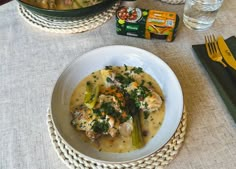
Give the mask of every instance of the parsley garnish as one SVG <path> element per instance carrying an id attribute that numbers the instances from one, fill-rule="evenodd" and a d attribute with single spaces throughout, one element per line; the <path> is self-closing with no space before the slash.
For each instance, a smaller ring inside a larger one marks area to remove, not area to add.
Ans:
<path id="1" fill-rule="evenodd" d="M 105 69 L 108 70 L 112 70 L 112 66 L 105 66 Z"/>
<path id="2" fill-rule="evenodd" d="M 140 67 L 134 67 L 131 69 L 131 73 L 132 71 L 137 74 L 143 73 L 143 69 Z"/>
<path id="3" fill-rule="evenodd" d="M 107 77 L 106 80 L 108 83 L 112 83 L 113 82 L 111 78 Z"/>
<path id="4" fill-rule="evenodd" d="M 149 117 L 150 113 L 148 111 L 144 111 L 144 119 L 147 119 Z"/>
<path id="5" fill-rule="evenodd" d="M 124 64 L 125 68 L 125 72 L 126 71 L 128 70 L 128 66 Z"/>
<path id="6" fill-rule="evenodd" d="M 116 74 L 115 79 L 119 82 L 125 87 L 126 87 L 132 82 L 134 82 L 134 79 L 128 76 L 127 76 L 120 74 Z"/>
<path id="7" fill-rule="evenodd" d="M 95 121 L 93 124 L 92 128 L 94 132 L 99 133 L 104 133 L 108 131 L 109 127 L 109 123 L 106 121 L 98 122 L 100 121 Z"/>

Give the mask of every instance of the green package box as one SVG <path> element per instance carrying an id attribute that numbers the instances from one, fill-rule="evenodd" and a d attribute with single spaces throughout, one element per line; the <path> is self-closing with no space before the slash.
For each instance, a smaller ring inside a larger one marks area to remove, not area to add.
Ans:
<path id="1" fill-rule="evenodd" d="M 160 39 L 165 39 L 169 42 L 173 41 L 176 35 L 179 18 L 177 14 L 173 12 L 168 12 L 153 10 L 151 10 L 136 8 L 122 6 L 117 10 L 116 15 L 116 30 L 117 34 L 121 35 L 130 36 L 149 39 L 155 38 Z"/>

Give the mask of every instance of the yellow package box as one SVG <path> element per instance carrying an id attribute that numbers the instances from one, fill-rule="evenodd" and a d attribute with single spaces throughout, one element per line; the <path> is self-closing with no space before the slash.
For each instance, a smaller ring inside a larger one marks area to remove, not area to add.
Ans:
<path id="1" fill-rule="evenodd" d="M 168 12 L 155 10 L 139 9 L 141 8 L 123 7 L 125 6 L 118 8 L 116 15 L 116 28 L 117 34 L 129 36 L 133 36 L 143 38 L 150 39 L 154 38 L 161 39 L 166 39 L 166 41 L 170 42 L 174 40 L 176 35 L 178 25 L 179 21 L 179 18 L 177 14 L 173 12 Z"/>

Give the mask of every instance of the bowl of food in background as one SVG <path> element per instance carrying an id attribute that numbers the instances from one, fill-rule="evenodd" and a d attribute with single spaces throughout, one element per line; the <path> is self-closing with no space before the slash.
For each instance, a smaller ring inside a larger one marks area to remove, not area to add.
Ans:
<path id="1" fill-rule="evenodd" d="M 95 49 L 84 54 L 72 62 L 63 72 L 58 79 L 53 90 L 51 101 L 51 106 L 52 120 L 58 133 L 66 144 L 77 153 L 89 160 L 107 163 L 122 163 L 134 161 L 146 157 L 162 148 L 170 139 L 177 129 L 181 119 L 183 111 L 183 96 L 181 87 L 177 78 L 168 65 L 157 56 L 142 49 L 128 46 L 115 45 Z"/>
<path id="2" fill-rule="evenodd" d="M 118 1 L 116 0 L 17 0 L 22 6 L 29 10 L 38 14 L 46 16 L 59 17 L 83 17 L 87 16 L 92 15 L 105 10 L 113 5 Z"/>

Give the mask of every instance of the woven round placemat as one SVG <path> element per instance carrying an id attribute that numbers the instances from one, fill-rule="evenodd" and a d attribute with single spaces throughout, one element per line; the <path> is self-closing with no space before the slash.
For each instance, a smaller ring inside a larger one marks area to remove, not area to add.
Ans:
<path id="1" fill-rule="evenodd" d="M 24 19 L 30 24 L 36 27 L 49 32 L 58 33 L 79 33 L 87 31 L 95 28 L 103 24 L 109 20 L 115 13 L 120 4 L 119 0 L 118 2 L 113 5 L 109 8 L 104 11 L 101 12 L 87 17 L 75 17 L 71 18 L 63 17 L 53 17 L 40 15 L 36 13 L 32 12 L 25 8 L 21 5 L 18 6 L 19 12 Z"/>
<path id="2" fill-rule="evenodd" d="M 48 110 L 47 117 L 47 121 L 49 134 L 51 139 L 51 141 L 59 157 L 69 168 L 73 169 L 77 168 L 98 169 L 119 169 L 128 168 L 133 169 L 148 168 L 162 168 L 166 166 L 168 164 L 174 159 L 181 147 L 184 140 L 184 137 L 186 132 L 187 122 L 187 114 L 185 110 L 183 113 L 183 115 L 180 123 L 175 133 L 172 137 L 167 144 L 164 145 L 161 149 L 147 157 L 140 160 L 135 161 L 127 163 L 117 164 L 104 163 L 100 163 L 93 161 L 91 161 L 83 157 L 74 151 L 68 146 L 64 143 L 62 139 L 56 131 L 52 121 L 50 110 Z"/>
<path id="3" fill-rule="evenodd" d="M 163 2 L 171 4 L 181 4 L 185 3 L 185 0 L 160 0 Z"/>

